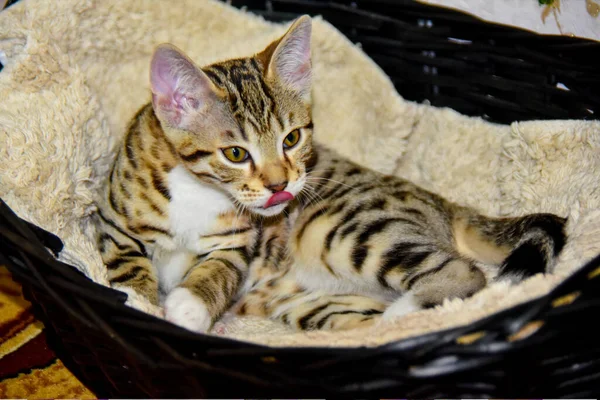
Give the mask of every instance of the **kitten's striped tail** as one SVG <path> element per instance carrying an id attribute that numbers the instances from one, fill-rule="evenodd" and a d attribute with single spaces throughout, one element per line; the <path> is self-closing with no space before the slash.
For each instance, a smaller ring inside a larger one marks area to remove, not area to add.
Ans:
<path id="1" fill-rule="evenodd" d="M 518 281 L 539 273 L 552 272 L 557 257 L 565 244 L 566 238 L 565 229 L 566 219 L 552 214 L 543 213 L 511 218 L 491 218 L 478 215 L 474 215 L 466 210 L 460 210 L 454 220 L 454 230 L 457 247 L 460 252 L 477 260 L 486 263 L 499 265 L 498 279 L 507 279 Z"/>

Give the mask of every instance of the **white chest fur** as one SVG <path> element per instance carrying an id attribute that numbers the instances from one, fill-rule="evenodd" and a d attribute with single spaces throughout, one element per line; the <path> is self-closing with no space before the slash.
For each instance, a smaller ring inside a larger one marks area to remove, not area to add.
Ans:
<path id="1" fill-rule="evenodd" d="M 233 209 L 234 205 L 226 194 L 213 186 L 203 183 L 183 167 L 178 166 L 169 173 L 167 182 L 171 199 L 168 210 L 169 214 L 170 230 L 173 236 L 173 241 L 159 243 L 154 252 L 152 262 L 158 272 L 160 285 L 163 290 L 168 293 L 181 282 L 182 278 L 189 269 L 195 255 L 205 253 L 208 249 L 202 248 L 199 237 L 213 233 L 215 222 L 220 214 Z"/>
<path id="2" fill-rule="evenodd" d="M 171 197 L 169 208 L 169 216 L 171 231 L 178 247 L 182 247 L 194 252 L 201 252 L 203 249 L 198 249 L 195 243 L 200 236 L 210 234 L 217 218 L 221 214 L 235 209 L 231 199 L 221 190 L 213 186 L 200 181 L 182 166 L 178 166 L 171 171 L 168 176 L 168 186 Z"/>

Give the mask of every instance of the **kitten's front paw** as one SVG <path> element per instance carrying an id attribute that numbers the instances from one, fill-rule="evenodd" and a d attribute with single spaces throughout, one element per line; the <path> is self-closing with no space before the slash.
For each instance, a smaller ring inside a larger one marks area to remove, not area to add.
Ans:
<path id="1" fill-rule="evenodd" d="M 179 287 L 172 290 L 168 295 L 165 301 L 165 319 L 175 324 L 192 331 L 202 333 L 207 332 L 211 325 L 212 319 L 210 314 L 204 302 L 196 296 L 191 293 L 189 289 Z"/>

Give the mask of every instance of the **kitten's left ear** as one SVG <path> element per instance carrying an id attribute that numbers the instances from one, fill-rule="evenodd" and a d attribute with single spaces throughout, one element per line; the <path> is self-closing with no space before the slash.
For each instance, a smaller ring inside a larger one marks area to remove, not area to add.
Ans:
<path id="1" fill-rule="evenodd" d="M 310 96 L 311 80 L 312 76 L 311 69 L 311 52 L 310 48 L 311 42 L 312 20 L 307 14 L 296 19 L 288 30 L 281 39 L 271 44 L 262 54 L 268 58 L 268 63 L 267 76 L 276 78 L 285 86 L 295 91 L 300 93 L 302 97 L 306 99 Z"/>

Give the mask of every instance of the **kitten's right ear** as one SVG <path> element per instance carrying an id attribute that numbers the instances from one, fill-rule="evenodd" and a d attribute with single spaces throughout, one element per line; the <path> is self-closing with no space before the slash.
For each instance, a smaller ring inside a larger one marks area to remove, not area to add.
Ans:
<path id="1" fill-rule="evenodd" d="M 307 99 L 309 98 L 310 94 L 312 74 L 311 55 L 311 43 L 312 21 L 308 15 L 304 15 L 294 20 L 287 32 L 278 40 L 272 43 L 259 55 L 268 66 L 267 71 L 268 76 L 278 79 L 284 86 L 297 92 Z"/>
<path id="2" fill-rule="evenodd" d="M 161 44 L 156 48 L 152 57 L 150 69 L 150 78 L 153 107 L 160 120 L 175 128 L 185 129 L 189 121 L 189 117 L 205 106 L 207 102 L 215 96 L 216 90 L 209 78 L 178 48 L 170 44 Z"/>

